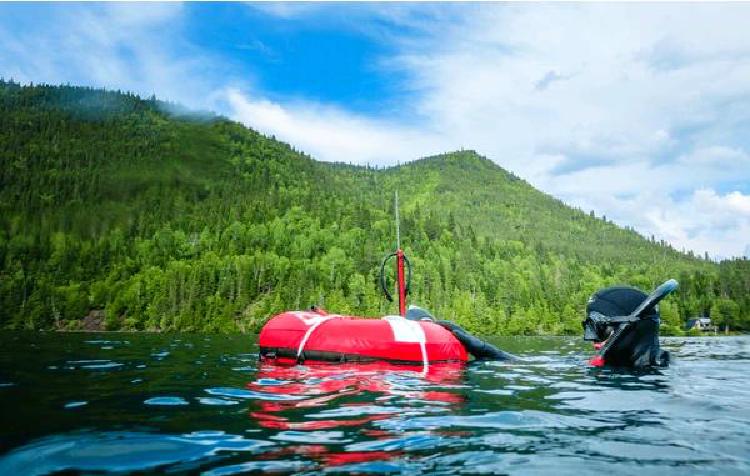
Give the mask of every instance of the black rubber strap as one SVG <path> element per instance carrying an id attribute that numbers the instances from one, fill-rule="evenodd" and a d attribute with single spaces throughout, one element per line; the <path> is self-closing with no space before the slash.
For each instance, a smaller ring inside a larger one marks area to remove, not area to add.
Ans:
<path id="1" fill-rule="evenodd" d="M 612 323 L 637 322 L 643 318 L 640 316 L 635 316 L 631 315 L 627 316 L 607 316 L 600 313 L 596 311 L 593 311 L 588 314 L 589 319 L 597 323 L 605 324 Z"/>
<path id="2" fill-rule="evenodd" d="M 496 361 L 511 360 L 515 360 L 516 357 L 499 349 L 491 344 L 471 334 L 456 324 L 449 321 L 440 320 L 435 322 L 451 332 L 470 354 L 477 360 L 492 360 Z"/>
<path id="3" fill-rule="evenodd" d="M 381 288 L 385 295 L 388 301 L 393 301 L 393 298 L 390 292 L 389 292 L 386 280 L 385 267 L 389 259 L 397 255 L 397 253 L 392 253 L 384 258 L 381 265 L 380 276 L 380 280 Z M 407 270 L 407 274 L 405 286 L 405 293 L 408 294 L 410 293 L 410 288 L 412 277 L 412 267 L 410 262 L 407 256 L 403 255 L 404 260 Z"/>

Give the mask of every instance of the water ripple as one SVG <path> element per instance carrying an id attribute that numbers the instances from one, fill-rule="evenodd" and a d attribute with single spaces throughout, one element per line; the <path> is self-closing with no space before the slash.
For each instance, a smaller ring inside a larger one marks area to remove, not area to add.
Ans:
<path id="1" fill-rule="evenodd" d="M 223 387 L 218 388 L 210 388 L 205 390 L 209 395 L 246 399 L 268 400 L 277 401 L 285 401 L 300 400 L 304 398 L 296 395 L 292 395 L 269 393 L 255 391 L 235 388 Z"/>
<path id="2" fill-rule="evenodd" d="M 86 401 L 69 401 L 71 402 L 67 402 L 64 406 L 65 409 L 69 409 L 81 407 L 86 405 L 89 403 Z"/>
<path id="3" fill-rule="evenodd" d="M 197 461 L 226 452 L 245 452 L 256 453 L 274 445 L 270 442 L 248 439 L 235 435 L 228 435 L 221 432 L 214 434 L 167 435 L 133 432 L 95 432 L 52 436 L 39 440 L 0 457 L 0 474 L 22 474 L 30 476 L 66 471 L 87 472 L 121 472 L 144 471 L 170 464 L 181 463 L 185 469 L 195 466 Z"/>
<path id="4" fill-rule="evenodd" d="M 316 466 L 313 462 L 291 460 L 289 461 L 254 461 L 238 464 L 222 466 L 203 472 L 203 476 L 225 476 L 258 472 L 263 474 L 270 473 L 274 474 L 278 473 L 285 474 L 296 472 L 311 468 Z"/>
<path id="5" fill-rule="evenodd" d="M 224 398 L 199 397 L 198 402 L 204 405 L 219 406 L 225 406 L 238 405 L 239 403 L 238 401 Z"/>
<path id="6" fill-rule="evenodd" d="M 163 406 L 176 406 L 189 405 L 188 401 L 181 397 L 171 396 L 161 396 L 159 397 L 155 397 L 145 400 L 144 404 L 148 405 Z"/>

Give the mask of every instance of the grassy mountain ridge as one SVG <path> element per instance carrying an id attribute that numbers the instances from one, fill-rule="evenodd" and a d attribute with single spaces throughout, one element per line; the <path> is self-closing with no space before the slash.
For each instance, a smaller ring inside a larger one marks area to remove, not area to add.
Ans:
<path id="1" fill-rule="evenodd" d="M 679 277 L 682 291 L 662 307 L 669 326 L 676 330 L 683 318 L 710 313 L 739 327 L 750 319 L 748 268 L 745 259 L 721 265 L 690 257 L 563 204 L 472 151 L 460 151 L 384 169 L 318 162 L 287 145 L 219 116 L 170 113 L 175 106 L 122 93 L 73 87 L 25 86 L 0 81 L 0 277 L 0 326 L 8 328 L 78 328 L 91 310 L 103 310 L 109 329 L 255 331 L 272 312 L 318 304 L 331 310 L 371 316 L 394 311 L 375 288 L 380 259 L 394 246 L 393 191 L 400 191 L 402 243 L 415 265 L 412 301 L 482 333 L 577 333 L 587 295 L 603 285 L 624 282 L 647 288 L 668 277 Z"/>
<path id="2" fill-rule="evenodd" d="M 621 261 L 623 247 L 639 251 L 638 261 L 652 262 L 661 259 L 666 253 L 670 258 L 693 260 L 694 256 L 685 256 L 664 243 L 659 246 L 642 246 L 644 238 L 634 230 L 624 229 L 604 220 L 592 219 L 592 215 L 570 207 L 559 200 L 537 190 L 523 180 L 508 172 L 498 165 L 472 151 L 464 151 L 422 159 L 394 169 L 395 175 L 401 176 L 399 188 L 409 190 L 410 184 L 429 200 L 431 196 L 440 197 L 451 214 L 460 215 L 479 233 L 496 238 L 517 240 L 538 243 L 560 252 L 575 253 L 580 259 L 595 262 L 606 260 Z M 566 238 L 562 241 L 548 239 L 550 230 Z M 426 186 L 419 183 L 426 182 Z"/>

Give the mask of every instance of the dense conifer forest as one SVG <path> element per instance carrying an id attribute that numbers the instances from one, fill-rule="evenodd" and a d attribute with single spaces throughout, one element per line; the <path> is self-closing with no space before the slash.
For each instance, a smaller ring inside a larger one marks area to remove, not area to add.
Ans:
<path id="1" fill-rule="evenodd" d="M 717 263 L 679 251 L 553 199 L 473 151 L 452 152 L 385 169 L 318 162 L 293 147 L 216 115 L 187 113 L 172 105 L 126 93 L 67 86 L 25 86 L 0 80 L 0 329 L 81 329 L 99 315 L 106 330 L 255 332 L 275 312 L 318 305 L 332 312 L 372 316 L 395 312 L 376 287 L 381 258 L 395 248 L 394 190 L 400 193 L 402 245 L 414 266 L 411 301 L 481 334 L 578 334 L 587 298 L 598 288 L 619 282 L 649 289 L 671 276 L 682 283 L 678 293 L 661 304 L 665 332 L 678 333 L 688 317 L 707 316 L 732 328 L 750 330 L 750 261 L 741 258 Z"/>

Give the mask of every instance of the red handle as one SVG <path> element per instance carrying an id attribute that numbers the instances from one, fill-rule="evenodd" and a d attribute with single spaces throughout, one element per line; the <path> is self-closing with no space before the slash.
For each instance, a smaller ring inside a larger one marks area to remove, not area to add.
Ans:
<path id="1" fill-rule="evenodd" d="M 405 316 L 406 312 L 406 288 L 404 268 L 404 252 L 399 248 L 396 252 L 397 262 L 396 260 L 398 282 L 399 304 L 399 312 L 401 316 Z"/>

